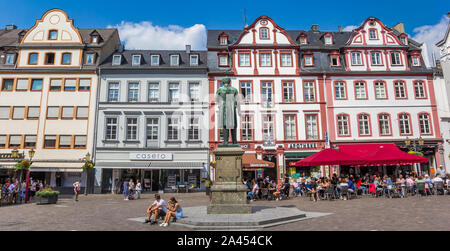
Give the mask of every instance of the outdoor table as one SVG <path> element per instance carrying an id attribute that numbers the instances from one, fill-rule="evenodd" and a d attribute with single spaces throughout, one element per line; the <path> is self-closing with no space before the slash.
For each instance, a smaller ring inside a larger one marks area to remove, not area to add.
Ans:
<path id="1" fill-rule="evenodd" d="M 184 189 L 185 194 L 187 191 L 186 185 L 177 185 L 177 194 L 180 190 L 181 189 L 179 188 Z"/>

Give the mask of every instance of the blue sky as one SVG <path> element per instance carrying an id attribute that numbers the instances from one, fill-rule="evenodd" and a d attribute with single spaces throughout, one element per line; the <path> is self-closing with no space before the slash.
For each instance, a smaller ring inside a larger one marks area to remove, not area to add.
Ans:
<path id="1" fill-rule="evenodd" d="M 360 25 L 368 16 L 374 16 L 382 20 L 386 25 L 391 27 L 400 22 L 404 22 L 407 33 L 413 36 L 418 33 L 417 28 L 435 25 L 443 21 L 443 17 L 450 9 L 449 0 L 405 1 L 382 0 L 372 1 L 333 1 L 329 0 L 313 1 L 286 1 L 280 0 L 238 1 L 234 0 L 220 1 L 187 1 L 173 0 L 157 1 L 151 0 L 143 1 L 89 0 L 66 1 L 46 0 L 0 0 L 2 8 L 0 18 L 0 28 L 11 23 L 15 24 L 20 28 L 30 28 L 34 23 L 35 19 L 40 18 L 45 11 L 54 8 L 60 8 L 66 11 L 77 27 L 82 28 L 100 28 L 109 26 L 120 27 L 125 22 L 132 28 L 144 21 L 149 22 L 141 29 L 156 28 L 167 29 L 177 33 L 196 24 L 202 25 L 207 29 L 243 29 L 243 10 L 246 8 L 248 24 L 260 15 L 269 15 L 277 24 L 286 29 L 309 29 L 312 24 L 319 24 L 319 30 L 337 30 L 338 24 L 342 27 Z M 181 27 L 173 27 L 169 25 L 176 25 Z M 125 36 L 124 40 L 130 39 Z"/>

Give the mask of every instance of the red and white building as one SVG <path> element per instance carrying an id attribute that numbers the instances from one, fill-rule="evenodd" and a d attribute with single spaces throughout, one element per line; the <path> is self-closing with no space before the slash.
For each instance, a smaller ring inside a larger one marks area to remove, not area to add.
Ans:
<path id="1" fill-rule="evenodd" d="M 425 140 L 420 150 L 431 160 L 428 165 L 422 165 L 423 172 L 442 164 L 437 148 L 442 142 L 437 113 L 432 70 L 426 68 L 421 53 L 420 44 L 410 39 L 406 34 L 387 27 L 378 19 L 370 17 L 358 28 L 352 31 L 319 31 L 317 25 L 313 25 L 309 31 L 299 30 L 286 31 L 267 16 L 261 16 L 242 30 L 209 30 L 207 42 L 211 124 L 209 130 L 210 160 L 214 159 L 212 151 L 218 146 L 221 132 L 216 128 L 215 114 L 218 110 L 214 102 L 214 94 L 220 86 L 221 79 L 226 76 L 230 77 L 232 86 L 238 89 L 242 97 L 242 112 L 238 129 L 238 143 L 242 145 L 247 154 L 256 154 L 257 158 L 275 162 L 276 170 L 265 169 L 263 175 L 280 178 L 285 174 L 295 170 L 290 164 L 323 149 L 328 142 L 331 147 L 343 144 L 374 143 L 393 143 L 407 151 L 407 140 L 417 143 L 419 138 Z"/>

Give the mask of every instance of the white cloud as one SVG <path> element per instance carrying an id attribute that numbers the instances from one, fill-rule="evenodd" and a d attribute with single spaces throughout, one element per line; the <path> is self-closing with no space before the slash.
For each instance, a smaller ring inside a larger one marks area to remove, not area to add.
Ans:
<path id="1" fill-rule="evenodd" d="M 438 24 L 430 25 L 426 25 L 418 27 L 413 30 L 414 35 L 411 37 L 415 40 L 421 43 L 425 43 L 427 47 L 428 51 L 429 59 L 432 60 L 431 54 L 434 52 L 436 59 L 439 59 L 439 51 L 435 44 L 444 38 L 445 33 L 450 19 L 446 16 L 443 16 Z"/>
<path id="2" fill-rule="evenodd" d="M 350 25 L 345 27 L 344 26 L 343 31 L 351 31 L 359 27 L 360 26 Z"/>
<path id="3" fill-rule="evenodd" d="M 186 44 L 190 44 L 194 50 L 206 49 L 206 27 L 202 24 L 196 24 L 190 27 L 185 28 L 177 25 L 171 25 L 164 27 L 152 24 L 151 22 L 145 21 L 139 23 L 127 22 L 123 21 L 119 24 L 111 27 L 118 29 L 121 40 L 124 42 L 127 49 L 161 49 L 184 50 Z"/>

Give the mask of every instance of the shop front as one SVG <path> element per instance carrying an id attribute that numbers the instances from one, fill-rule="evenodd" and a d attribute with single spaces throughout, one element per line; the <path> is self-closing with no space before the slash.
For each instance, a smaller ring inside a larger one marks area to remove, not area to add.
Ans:
<path id="1" fill-rule="evenodd" d="M 298 175 L 301 177 L 306 177 L 304 176 L 310 177 L 312 173 L 313 169 L 313 167 L 299 166 L 295 166 L 296 162 L 305 158 L 317 152 L 286 152 L 284 153 L 285 165 L 287 168 L 287 175 L 291 177 L 297 177 Z"/>

